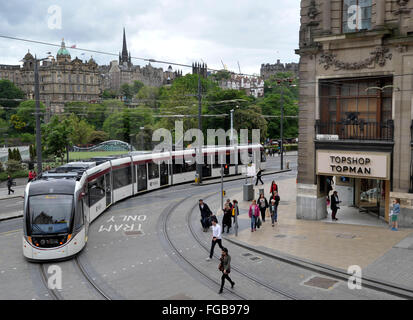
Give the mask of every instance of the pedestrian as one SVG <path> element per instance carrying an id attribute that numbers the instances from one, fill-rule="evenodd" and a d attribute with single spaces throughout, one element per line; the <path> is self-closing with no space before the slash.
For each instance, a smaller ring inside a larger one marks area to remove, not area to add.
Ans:
<path id="1" fill-rule="evenodd" d="M 234 199 L 233 202 L 232 217 L 233 215 L 234 225 L 236 220 L 236 219 L 239 215 L 239 212 L 238 201 Z"/>
<path id="2" fill-rule="evenodd" d="M 231 288 L 234 288 L 235 283 L 229 276 L 231 269 L 230 262 L 231 264 L 231 258 L 229 254 L 228 253 L 228 249 L 226 248 L 222 248 L 222 252 L 220 260 L 219 269 L 222 273 L 221 282 L 221 286 L 219 292 L 220 295 L 223 291 L 225 280 L 226 278 L 231 284 Z"/>
<path id="3" fill-rule="evenodd" d="M 278 186 L 275 182 L 274 179 L 271 184 L 270 193 L 272 196 L 275 190 L 276 191 L 278 192 Z"/>
<path id="4" fill-rule="evenodd" d="M 30 169 L 28 176 L 28 182 L 31 182 L 33 180 L 34 176 L 32 171 Z"/>
<path id="5" fill-rule="evenodd" d="M 229 233 L 229 231 L 232 226 L 232 211 L 228 203 L 226 203 L 224 209 L 223 208 L 224 213 L 222 221 L 222 228 L 224 233 L 225 231 L 225 227 L 227 227 L 227 233 Z"/>
<path id="6" fill-rule="evenodd" d="M 215 246 L 217 243 L 222 250 L 223 248 L 222 243 L 221 226 L 218 224 L 216 219 L 212 219 L 212 229 L 213 233 L 211 246 L 210 253 L 209 257 L 205 260 L 209 261 L 212 259 L 214 251 Z"/>
<path id="7" fill-rule="evenodd" d="M 272 224 L 273 228 L 275 223 L 278 223 L 278 206 L 280 201 L 280 197 L 279 197 L 277 192 L 275 190 L 273 198 L 271 200 L 270 208 L 269 208 L 271 216 Z"/>
<path id="8" fill-rule="evenodd" d="M 342 202 L 338 200 L 340 199 L 338 197 L 337 191 L 334 191 L 332 196 L 331 199 L 331 204 L 332 216 L 332 220 L 337 221 L 338 219 L 336 218 L 337 210 L 341 208 L 337 205 Z"/>
<path id="9" fill-rule="evenodd" d="M 226 201 L 226 205 L 227 203 L 232 211 L 233 205 L 234 204 L 232 204 L 230 199 L 227 199 Z"/>
<path id="10" fill-rule="evenodd" d="M 262 172 L 261 167 L 257 173 L 256 177 L 257 181 L 256 179 L 256 185 L 255 183 L 256 187 L 258 185 L 258 181 L 260 181 L 262 184 L 263 186 L 264 183 L 261 178 L 262 174 Z"/>
<path id="11" fill-rule="evenodd" d="M 259 217 L 259 212 L 260 214 L 259 208 L 256 203 L 256 200 L 253 200 L 251 205 L 249 209 L 249 216 L 251 219 L 251 232 L 257 231 L 256 230 L 256 224 L 257 220 Z"/>
<path id="12" fill-rule="evenodd" d="M 398 198 L 394 200 L 393 201 L 393 208 L 391 213 L 392 229 L 390 230 L 394 231 L 398 231 L 398 217 L 400 213 L 400 199 Z"/>
<path id="13" fill-rule="evenodd" d="M 259 198 L 258 201 L 258 205 L 261 213 L 262 221 L 265 222 L 265 216 L 266 210 L 268 207 L 268 202 L 263 193 L 261 193 Z"/>
<path id="14" fill-rule="evenodd" d="M 8 195 L 10 195 L 11 191 L 14 195 L 14 190 L 11 189 L 11 188 L 13 185 L 13 180 L 10 175 L 8 175 L 7 183 L 8 191 Z"/>
<path id="15" fill-rule="evenodd" d="M 199 201 L 199 207 L 201 215 L 201 223 L 204 232 L 207 232 L 210 226 L 209 218 L 212 216 L 212 212 L 209 207 L 206 203 L 205 204 L 201 198 Z"/>

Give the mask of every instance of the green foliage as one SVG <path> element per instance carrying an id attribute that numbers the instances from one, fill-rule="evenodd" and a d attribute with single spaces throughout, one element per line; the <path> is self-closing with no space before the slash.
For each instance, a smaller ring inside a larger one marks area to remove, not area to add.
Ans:
<path id="1" fill-rule="evenodd" d="M 126 83 L 123 83 L 120 88 L 120 92 L 123 98 L 127 98 L 125 99 L 128 100 L 132 99 L 133 95 L 133 91 L 130 85 Z"/>
<path id="2" fill-rule="evenodd" d="M 23 132 L 27 132 L 31 133 L 35 132 L 36 122 L 36 118 L 35 114 L 36 112 L 35 101 L 33 100 L 28 100 L 18 104 L 16 116 L 18 117 L 18 121 L 25 124 L 24 127 L 20 128 Z M 42 120 L 44 116 L 46 109 L 43 103 L 40 102 L 40 119 Z"/>
<path id="3" fill-rule="evenodd" d="M 6 163 L 7 170 L 6 170 L 8 174 L 10 174 L 19 171 L 23 170 L 22 163 L 16 160 L 11 160 L 9 159 Z"/>
<path id="4" fill-rule="evenodd" d="M 33 161 L 35 160 L 37 152 L 36 154 L 36 147 L 35 145 L 31 145 L 30 144 L 29 149 L 30 160 Z"/>
<path id="5" fill-rule="evenodd" d="M 112 90 L 104 90 L 102 94 L 102 98 L 105 99 L 116 99 L 118 95 L 118 93 L 116 91 Z"/>
<path id="6" fill-rule="evenodd" d="M 75 114 L 71 114 L 68 118 L 68 125 L 70 126 L 70 130 L 69 139 L 73 145 L 84 145 L 89 143 L 90 141 L 90 136 L 93 131 L 94 131 L 94 127 L 87 122 L 86 120 L 82 119 L 82 120 L 78 118 Z"/>
<path id="7" fill-rule="evenodd" d="M 4 168 L 2 163 L 0 161 L 0 173 L 4 172 Z"/>
<path id="8" fill-rule="evenodd" d="M 212 80 L 219 81 L 226 80 L 230 80 L 231 78 L 231 72 L 230 72 L 226 70 L 219 70 L 219 71 L 215 73 L 210 76 Z"/>
<path id="9" fill-rule="evenodd" d="M 95 145 L 103 142 L 108 140 L 109 138 L 109 134 L 103 131 L 92 131 L 89 138 L 89 143 Z"/>
<path id="10" fill-rule="evenodd" d="M 139 132 L 140 128 L 146 125 L 150 126 L 153 122 L 152 110 L 147 107 L 139 107 L 134 109 L 124 109 L 122 112 L 114 113 L 108 117 L 105 121 L 103 126 L 103 130 L 109 135 L 109 139 L 114 139 L 121 140 L 126 142 L 130 142 L 131 135 L 134 135 Z"/>
<path id="11" fill-rule="evenodd" d="M 10 110 L 14 109 L 15 108 L 19 105 L 19 101 L 14 101 L 14 99 L 24 99 L 25 95 L 23 91 L 16 86 L 15 87 L 14 83 L 8 80 L 4 79 L 0 79 L 0 104 L 8 110 L 10 107 Z M 8 111 L 8 112 L 12 112 L 13 111 Z"/>
<path id="12" fill-rule="evenodd" d="M 158 101 L 161 93 L 160 89 L 156 87 L 144 86 L 144 87 L 140 89 L 138 93 L 135 95 L 135 99 L 137 99 L 138 103 L 141 105 L 147 106 L 153 109 L 158 109 L 160 105 Z"/>
<path id="13" fill-rule="evenodd" d="M 28 175 L 28 170 L 21 169 L 21 170 L 13 172 L 9 172 L 5 171 L 0 173 L 0 181 L 6 181 L 9 174 L 13 179 L 20 178 L 26 178 Z"/>
<path id="14" fill-rule="evenodd" d="M 45 147 L 45 154 L 48 156 L 53 156 L 61 158 L 63 160 L 65 152 L 68 146 L 72 145 L 70 138 L 72 133 L 72 129 L 70 125 L 70 121 L 66 118 L 61 119 L 56 115 L 51 118 L 51 120 L 49 123 L 43 126 L 43 132 L 42 136 L 43 140 L 43 144 Z"/>

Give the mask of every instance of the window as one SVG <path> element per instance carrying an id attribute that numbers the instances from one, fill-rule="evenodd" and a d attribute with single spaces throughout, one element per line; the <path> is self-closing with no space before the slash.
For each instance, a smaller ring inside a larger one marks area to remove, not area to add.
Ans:
<path id="1" fill-rule="evenodd" d="M 159 177 L 159 165 L 155 163 L 151 162 L 149 162 L 148 165 L 148 170 L 149 180 L 154 179 L 160 178 Z"/>
<path id="2" fill-rule="evenodd" d="M 343 0 L 342 23 L 342 32 L 345 33 L 356 32 L 362 30 L 370 30 L 372 27 L 371 23 L 372 9 L 372 0 Z"/>
<path id="3" fill-rule="evenodd" d="M 104 181 L 104 177 L 103 176 L 98 178 L 94 181 L 90 183 L 89 184 L 89 207 L 91 207 L 105 197 Z"/>
<path id="4" fill-rule="evenodd" d="M 123 168 L 114 170 L 113 173 L 113 185 L 114 189 L 118 189 L 125 186 L 132 184 L 132 178 L 131 167 L 130 166 Z"/>

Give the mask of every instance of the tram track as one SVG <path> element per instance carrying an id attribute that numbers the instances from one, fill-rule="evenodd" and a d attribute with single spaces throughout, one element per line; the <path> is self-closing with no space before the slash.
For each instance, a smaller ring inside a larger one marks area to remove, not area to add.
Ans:
<path id="1" fill-rule="evenodd" d="M 169 219 L 172 213 L 179 206 L 184 202 L 194 196 L 192 195 L 180 201 L 179 201 L 169 208 L 165 209 L 162 213 L 160 218 L 160 222 L 162 226 L 162 232 L 161 236 L 165 242 L 173 252 L 176 257 L 187 266 L 194 271 L 199 275 L 205 280 L 217 287 L 220 287 L 220 282 L 202 270 L 181 253 L 172 240 L 167 227 Z M 239 300 L 248 300 L 248 298 L 233 291 L 226 289 L 225 290 L 224 296 L 228 297 L 230 296 Z"/>
<path id="2" fill-rule="evenodd" d="M 75 265 L 80 272 L 80 273 L 87 282 L 93 289 L 99 295 L 105 300 L 112 300 L 111 296 L 107 293 L 98 285 L 94 279 L 87 271 L 83 262 L 82 263 L 78 254 L 73 260 Z"/>
<path id="3" fill-rule="evenodd" d="M 235 268 L 232 264 L 231 269 L 233 271 L 235 271 L 242 276 L 261 286 L 266 288 L 275 293 L 283 296 L 291 300 L 299 300 L 303 299 L 303 298 L 294 293 L 288 292 L 282 289 L 273 286 L 268 284 L 253 276 L 249 273 L 243 271 L 236 267 Z M 186 219 L 189 229 L 192 236 L 197 242 L 200 246 L 204 248 L 209 255 L 210 248 L 204 244 L 195 231 L 192 225 L 191 220 L 192 215 L 197 205 L 195 205 L 187 212 Z M 215 193 L 204 197 L 204 199 L 212 198 L 211 197 L 217 194 Z M 219 259 L 219 257 L 215 254 L 214 256 Z"/>
<path id="4" fill-rule="evenodd" d="M 44 263 L 39 263 L 39 265 L 38 265 L 41 278 L 42 282 L 48 293 L 48 297 L 49 296 L 54 300 L 64 300 L 64 299 L 60 292 L 56 289 L 51 289 L 48 282 L 48 273 L 46 269 L 46 264 Z"/>

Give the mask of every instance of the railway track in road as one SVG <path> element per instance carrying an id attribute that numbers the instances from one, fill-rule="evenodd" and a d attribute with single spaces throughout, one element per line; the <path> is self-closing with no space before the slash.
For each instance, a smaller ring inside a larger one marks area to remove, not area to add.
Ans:
<path id="1" fill-rule="evenodd" d="M 84 264 L 81 260 L 79 256 L 77 256 L 72 260 L 75 267 L 79 272 L 79 273 L 92 290 L 101 298 L 105 300 L 112 300 L 111 296 L 103 290 L 100 287 L 96 282 L 94 278 L 87 272 L 87 269 Z M 39 270 L 41 277 L 42 282 L 48 293 L 48 296 L 55 300 L 65 300 L 64 296 L 62 295 L 61 290 L 55 289 L 50 288 L 49 284 L 49 280 L 48 267 L 53 264 L 39 263 Z"/>
<path id="2" fill-rule="evenodd" d="M 236 267 L 232 265 L 230 270 L 236 272 L 242 276 L 261 286 L 266 288 L 275 293 L 283 296 L 288 299 L 293 300 L 298 300 L 303 299 L 295 293 L 289 292 L 280 288 L 271 285 L 261 280 L 249 273 L 243 271 Z M 186 218 L 187 224 L 189 228 L 191 234 L 198 244 L 205 249 L 208 254 L 210 249 L 209 247 L 204 244 L 204 243 L 199 237 L 192 226 L 191 219 L 192 214 L 197 205 L 194 205 L 187 213 Z M 203 199 L 207 199 L 217 194 L 215 193 L 212 195 L 207 196 Z M 219 259 L 219 257 L 215 254 L 214 256 Z"/>
<path id="3" fill-rule="evenodd" d="M 170 248 L 175 256 L 187 267 L 208 282 L 217 286 L 220 286 L 220 282 L 213 278 L 199 267 L 193 263 L 186 257 L 182 253 L 174 244 L 168 232 L 168 222 L 171 215 L 174 210 L 185 201 L 192 197 L 191 195 L 183 200 L 179 201 L 172 206 L 168 208 L 163 211 L 160 218 L 160 222 L 162 226 L 162 231 L 161 238 L 163 238 L 163 242 Z M 247 300 L 248 298 L 235 292 L 226 289 L 224 295 L 230 297 L 240 300 Z"/>

